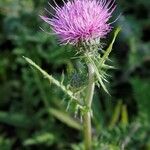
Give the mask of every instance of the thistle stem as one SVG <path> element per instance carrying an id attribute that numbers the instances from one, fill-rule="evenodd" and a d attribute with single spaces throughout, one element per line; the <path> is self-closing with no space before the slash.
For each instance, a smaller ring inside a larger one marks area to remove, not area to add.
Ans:
<path id="1" fill-rule="evenodd" d="M 89 74 L 88 80 L 87 95 L 86 94 L 85 104 L 88 109 L 88 110 L 84 112 L 83 119 L 83 124 L 84 138 L 85 150 L 91 150 L 92 140 L 91 122 L 91 106 L 93 98 L 95 85 L 94 78 L 94 74 L 95 74 L 93 66 L 90 62 L 88 65 L 87 63 L 88 69 L 88 76 Z"/>

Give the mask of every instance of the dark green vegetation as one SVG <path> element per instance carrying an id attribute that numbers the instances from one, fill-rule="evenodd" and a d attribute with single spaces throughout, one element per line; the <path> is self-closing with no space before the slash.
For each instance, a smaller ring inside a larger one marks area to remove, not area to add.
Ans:
<path id="1" fill-rule="evenodd" d="M 49 73 L 58 79 L 62 76 L 62 72 L 67 75 L 65 81 L 69 81 L 73 88 L 80 86 L 85 77 L 78 74 L 72 69 L 75 67 L 81 67 L 77 59 L 69 59 L 74 56 L 73 48 L 66 46 L 60 46 L 57 42 L 56 38 L 41 31 L 38 26 L 41 26 L 49 32 L 49 27 L 39 19 L 39 15 L 46 5 L 46 1 L 40 0 L 0 0 L 0 150 L 33 150 L 31 149 L 42 150 L 50 149 L 57 150 L 80 150 L 82 146 L 82 136 L 80 132 L 80 124 L 74 120 L 69 116 L 74 116 L 73 109 L 73 105 L 70 106 L 68 114 L 66 110 L 68 99 L 60 89 L 53 85 L 51 85 L 42 77 L 40 73 L 30 67 L 21 56 L 27 56 L 33 60 Z M 112 97 L 108 96 L 103 90 L 96 90 L 93 106 L 93 111 L 94 115 L 93 120 L 93 128 L 94 139 L 93 144 L 96 150 L 119 150 L 124 148 L 128 150 L 150 150 L 150 144 L 150 79 L 150 41 L 149 37 L 150 33 L 150 9 L 150 1 L 146 0 L 118 0 L 119 5 L 118 12 L 123 12 L 123 14 L 114 26 L 122 26 L 122 32 L 118 37 L 111 55 L 112 56 L 113 64 L 118 69 L 111 71 L 110 83 L 108 87 Z M 112 38 L 111 33 L 108 37 Z M 63 101 L 64 96 L 67 98 Z M 110 43 L 109 39 L 106 43 Z"/>

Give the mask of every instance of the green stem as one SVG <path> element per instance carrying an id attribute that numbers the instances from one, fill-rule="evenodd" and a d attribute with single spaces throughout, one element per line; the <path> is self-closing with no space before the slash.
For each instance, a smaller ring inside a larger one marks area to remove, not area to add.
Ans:
<path id="1" fill-rule="evenodd" d="M 91 122 L 91 106 L 93 98 L 95 85 L 94 78 L 94 76 L 95 74 L 93 65 L 90 63 L 86 65 L 88 66 L 88 71 L 89 77 L 88 82 L 87 93 L 86 97 L 85 104 L 88 109 L 88 110 L 84 112 L 83 121 L 84 138 L 85 146 L 85 150 L 91 150 L 92 140 Z"/>

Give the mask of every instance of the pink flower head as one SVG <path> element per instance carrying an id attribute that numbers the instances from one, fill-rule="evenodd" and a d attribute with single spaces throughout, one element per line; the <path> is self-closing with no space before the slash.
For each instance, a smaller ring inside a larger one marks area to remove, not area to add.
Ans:
<path id="1" fill-rule="evenodd" d="M 45 16 L 41 16 L 42 19 L 49 24 L 50 24 L 52 29 L 58 36 L 61 42 L 65 44 L 67 43 L 74 44 L 74 45 L 80 42 L 83 42 L 91 40 L 105 38 L 105 37 L 111 30 L 111 26 L 108 22 L 112 14 L 116 7 L 114 4 L 114 1 L 110 0 L 73 0 L 65 3 L 64 2 L 64 6 L 60 7 L 55 3 L 56 5 L 55 9 L 53 6 L 52 6 L 55 11 L 53 18 L 49 18 Z"/>

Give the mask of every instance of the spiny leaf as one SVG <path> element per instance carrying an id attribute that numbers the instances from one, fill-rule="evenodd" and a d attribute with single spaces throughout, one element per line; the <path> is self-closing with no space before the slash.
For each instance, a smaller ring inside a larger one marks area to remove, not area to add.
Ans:
<path id="1" fill-rule="evenodd" d="M 91 64 L 92 62 L 92 64 L 94 68 L 95 73 L 100 83 L 100 84 L 104 90 L 104 91 L 110 95 L 104 83 L 103 82 L 101 77 L 102 77 L 100 74 L 98 69 L 91 57 L 87 54 L 86 57 Z"/>
<path id="2" fill-rule="evenodd" d="M 98 66 L 99 66 L 99 67 L 98 67 L 97 66 L 95 63 L 95 58 L 92 58 L 90 55 L 86 54 L 86 59 L 87 57 L 88 61 L 92 63 L 95 71 L 95 73 L 101 85 L 105 92 L 109 94 L 110 95 L 104 83 L 103 84 L 103 79 L 105 82 L 105 80 L 107 81 L 100 73 L 99 69 L 97 69 L 100 67 L 100 68 L 106 67 L 109 68 L 113 69 L 112 68 L 114 67 L 104 64 L 106 60 L 107 60 L 109 55 L 111 51 L 116 38 L 121 29 L 120 27 L 118 28 L 117 29 L 114 34 L 114 37 L 111 43 L 104 54 L 102 58 L 98 58 L 100 59 L 100 62 Z M 97 64 L 97 60 L 96 58 L 96 62 Z"/>
<path id="3" fill-rule="evenodd" d="M 34 62 L 30 59 L 26 57 L 23 56 L 24 59 L 31 65 L 41 72 L 45 78 L 49 80 L 50 84 L 51 82 L 57 86 L 63 91 L 73 100 L 80 105 L 82 105 L 79 101 L 74 95 L 72 92 L 73 91 L 71 91 L 65 86 L 60 83 L 62 82 L 60 82 L 54 78 L 41 68 Z"/>
<path id="4" fill-rule="evenodd" d="M 103 74 L 101 77 L 105 82 L 110 83 Z"/>
<path id="5" fill-rule="evenodd" d="M 102 67 L 102 68 L 107 69 L 117 69 L 113 66 L 111 66 L 109 65 L 103 64 Z"/>
<path id="6" fill-rule="evenodd" d="M 72 98 L 68 103 L 67 106 L 66 111 L 68 111 L 72 102 Z"/>
<path id="7" fill-rule="evenodd" d="M 104 54 L 100 62 L 100 63 L 101 68 L 107 59 L 109 55 L 112 50 L 113 45 L 118 34 L 121 30 L 121 29 L 122 28 L 118 27 L 115 32 L 114 35 L 113 39 L 111 43 Z"/>

